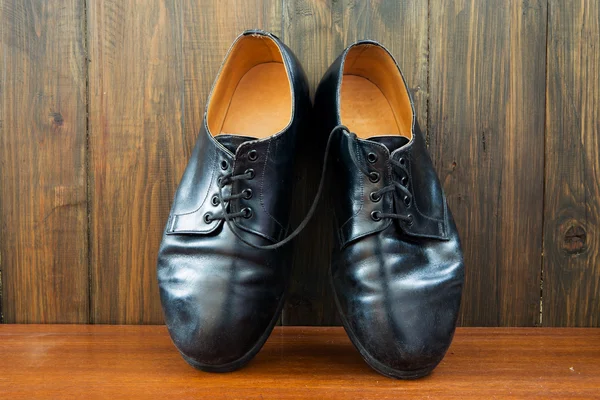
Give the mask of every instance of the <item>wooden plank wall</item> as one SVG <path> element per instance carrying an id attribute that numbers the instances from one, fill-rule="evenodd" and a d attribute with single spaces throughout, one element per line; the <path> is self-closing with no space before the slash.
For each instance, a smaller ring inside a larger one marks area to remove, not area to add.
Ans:
<path id="1" fill-rule="evenodd" d="M 44 1 L 0 0 L 0 271 L 3 320 L 8 322 L 84 323 L 89 321 L 87 182 L 86 167 L 86 75 L 85 6 L 82 0 L 65 0 L 60 8 Z"/>
<path id="2" fill-rule="evenodd" d="M 194 143 L 210 86 L 230 43 L 244 28 L 261 27 L 281 37 L 303 62 L 313 90 L 327 67 L 347 45 L 360 38 L 376 38 L 392 51 L 406 75 L 431 152 L 461 233 L 468 268 L 460 324 L 480 326 L 600 326 L 600 7 L 596 0 L 430 0 L 426 1 L 288 0 L 204 0 L 172 2 L 161 0 L 66 0 L 58 4 L 39 0 L 0 0 L 0 318 L 2 322 L 128 323 L 162 323 L 155 271 L 156 255 L 172 198 Z M 280 322 L 287 325 L 338 325 L 326 276 L 330 258 L 331 228 L 325 222 L 329 204 L 326 199 L 295 248 L 293 284 Z M 319 164 L 309 158 L 299 173 L 297 221 L 313 196 Z"/>
<path id="3" fill-rule="evenodd" d="M 545 0 L 528 0 L 526 8 L 520 1 L 490 0 L 481 2 L 445 0 L 437 7 L 432 7 L 430 16 L 429 107 L 429 144 L 433 160 L 444 186 L 464 242 L 467 276 L 461 321 L 463 325 L 534 325 L 539 323 L 541 250 L 543 206 L 544 114 L 546 7 Z"/>
<path id="4" fill-rule="evenodd" d="M 600 326 L 600 39 L 600 6 L 597 0 L 570 1 L 550 0 L 549 5 L 548 44 L 546 100 L 546 147 L 544 254 L 543 272 L 544 276 L 544 301 L 543 324 L 550 326 L 576 326 L 581 325 Z"/>

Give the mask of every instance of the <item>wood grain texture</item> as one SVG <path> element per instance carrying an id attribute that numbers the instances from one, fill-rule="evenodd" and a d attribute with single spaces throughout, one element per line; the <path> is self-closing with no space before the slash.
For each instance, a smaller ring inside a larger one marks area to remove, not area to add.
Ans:
<path id="1" fill-rule="evenodd" d="M 515 325 L 530 326 L 539 323 L 543 193 L 544 101 L 546 1 L 541 0 L 523 1 L 457 1 L 433 0 L 430 7 L 429 114 L 429 140 L 432 157 L 444 187 L 462 239 L 466 265 L 466 278 L 461 319 L 462 325 L 497 326 Z"/>
<path id="2" fill-rule="evenodd" d="M 0 264 L 3 322 L 56 322 L 67 323 L 88 322 L 88 301 L 86 165 L 86 83 L 84 15 L 84 1 L 66 0 L 59 6 L 43 1 L 22 1 L 0 0 L 0 171 Z"/>
<path id="3" fill-rule="evenodd" d="M 549 10 L 548 45 L 546 164 L 544 258 L 543 323 L 550 326 L 600 326 L 600 104 L 600 5 L 595 0 L 575 1 L 551 1 Z"/>
<path id="4" fill-rule="evenodd" d="M 234 39 L 245 30 L 255 28 L 267 30 L 277 35 L 281 35 L 281 0 L 225 0 L 216 2 L 208 0 L 194 1 L 186 0 L 182 2 L 183 8 L 181 27 L 183 34 L 183 75 L 185 84 L 184 105 L 185 103 L 184 134 L 186 145 L 182 157 L 178 160 L 179 166 L 177 180 L 179 180 L 192 150 L 202 123 L 207 98 L 218 71 Z"/>
<path id="5" fill-rule="evenodd" d="M 428 8 L 426 2 L 417 0 L 403 1 L 399 2 L 382 0 L 365 2 L 353 0 L 348 0 L 344 2 L 342 35 L 346 46 L 360 39 L 372 39 L 381 43 L 392 53 L 404 75 L 412 97 L 415 103 L 415 108 L 422 131 L 425 135 L 427 129 L 428 57 Z"/>
<path id="6" fill-rule="evenodd" d="M 427 54 L 427 2 L 412 1 L 404 2 L 376 1 L 372 2 L 303 0 L 295 2 L 286 2 L 284 9 L 284 40 L 300 59 L 306 70 L 313 93 L 326 70 L 348 45 L 360 39 L 374 39 L 381 42 L 393 53 L 404 72 L 416 102 L 418 112 L 425 128 L 426 118 Z M 325 192 L 319 208 L 313 219 L 304 232 L 295 242 L 293 279 L 289 298 L 283 313 L 283 324 L 288 325 L 336 325 L 340 323 L 335 308 L 328 276 L 333 240 L 330 193 Z M 314 143 L 325 138 L 301 141 L 299 152 L 306 155 L 301 161 L 296 190 L 295 220 L 300 220 L 309 208 L 317 188 L 322 164 L 321 152 L 315 151 Z M 322 135 L 328 132 L 319 132 L 316 126 L 311 129 Z"/>
<path id="7" fill-rule="evenodd" d="M 261 29 L 266 30 L 278 36 L 281 35 L 281 1 L 269 0 L 225 0 L 217 2 L 208 0 L 196 1 L 187 0 L 182 2 L 183 6 L 182 26 L 184 67 L 183 72 L 185 92 L 184 97 L 184 106 L 183 133 L 185 142 L 183 151 L 177 161 L 177 168 L 175 179 L 179 181 L 190 156 L 202 124 L 207 99 L 215 79 L 229 49 L 236 37 L 248 29 Z"/>
<path id="8" fill-rule="evenodd" d="M 294 240 L 292 280 L 287 300 L 282 315 L 283 325 L 340 325 L 332 296 L 328 276 L 333 240 L 330 194 L 327 186 L 319 205 L 312 219 L 302 233 Z M 342 2 L 310 0 L 286 1 L 283 10 L 283 40 L 294 52 L 302 64 L 307 75 L 312 97 L 322 76 L 330 65 L 344 48 L 341 35 L 342 27 Z M 317 190 L 323 162 L 324 136 L 315 121 L 311 121 L 306 137 L 299 140 L 298 147 L 298 163 L 292 210 L 292 225 L 296 226 L 304 218 L 310 207 Z"/>
<path id="9" fill-rule="evenodd" d="M 460 321 L 461 325 L 600 326 L 600 47 L 600 6 L 593 0 L 435 0 L 425 1 L 289 0 L 186 0 L 182 2 L 119 0 L 67 0 L 59 5 L 38 0 L 0 0 L 0 322 L 162 323 L 155 272 L 156 256 L 173 197 L 199 131 L 209 90 L 230 43 L 246 28 L 261 28 L 277 34 L 296 53 L 307 73 L 313 93 L 325 70 L 348 44 L 363 37 L 378 40 L 391 50 L 403 70 L 416 103 L 419 121 L 460 231 L 467 264 L 467 278 Z M 281 319 L 285 325 L 339 325 L 328 279 L 332 239 L 329 198 L 327 192 L 315 216 L 295 244 L 291 291 Z M 293 222 L 301 221 L 315 193 L 322 160 L 314 148 L 316 129 L 311 126 L 298 151 L 306 154 L 297 172 Z"/>
<path id="10" fill-rule="evenodd" d="M 600 333 L 593 329 L 515 328 L 511 329 L 459 328 L 448 354 L 431 376 L 415 381 L 400 381 L 384 377 L 370 369 L 350 343 L 342 328 L 277 327 L 257 357 L 246 367 L 236 372 L 221 374 L 200 372 L 187 365 L 173 346 L 164 326 L 13 326 L 0 326 L 0 392 L 9 399 L 82 398 L 124 398 L 129 399 L 159 397 L 166 399 L 196 398 L 217 399 L 226 398 L 249 399 L 360 399 L 437 398 L 473 399 L 574 398 L 587 399 L 598 398 L 600 391 Z"/>
<path id="11" fill-rule="evenodd" d="M 155 270 L 158 249 L 184 158 L 183 113 L 184 86 L 182 77 L 183 65 L 181 31 L 182 11 L 176 3 L 157 0 L 144 2 L 116 0 L 93 0 L 88 3 L 88 32 L 90 44 L 90 104 L 90 183 L 91 213 L 90 218 L 92 323 L 159 323 L 162 318 Z"/>

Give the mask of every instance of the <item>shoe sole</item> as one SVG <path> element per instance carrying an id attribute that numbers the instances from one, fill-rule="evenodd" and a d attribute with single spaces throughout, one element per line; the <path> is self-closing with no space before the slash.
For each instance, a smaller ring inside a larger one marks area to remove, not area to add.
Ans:
<path id="1" fill-rule="evenodd" d="M 438 364 L 421 369 L 406 371 L 398 370 L 390 367 L 382 363 L 373 357 L 362 345 L 351 329 L 349 324 L 346 319 L 339 302 L 333 281 L 333 277 L 330 268 L 328 273 L 331 286 L 333 291 L 336 307 L 342 321 L 343 327 L 355 348 L 358 350 L 361 356 L 369 366 L 377 372 L 385 376 L 396 379 L 409 380 L 419 379 L 428 375 L 433 371 Z"/>

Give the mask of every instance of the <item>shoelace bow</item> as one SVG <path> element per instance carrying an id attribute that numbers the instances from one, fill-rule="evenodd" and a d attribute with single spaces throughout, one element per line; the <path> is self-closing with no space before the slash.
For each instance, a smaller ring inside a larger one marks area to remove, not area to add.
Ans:
<path id="1" fill-rule="evenodd" d="M 258 245 L 248 241 L 239 234 L 232 224 L 232 220 L 239 217 L 250 218 L 252 212 L 248 207 L 233 213 L 227 213 L 225 202 L 241 198 L 248 198 L 248 189 L 244 189 L 241 193 L 224 196 L 222 192 L 223 187 L 238 180 L 248 180 L 254 178 L 254 171 L 250 169 L 241 174 L 236 175 L 231 172 L 222 176 L 218 182 L 219 198 L 222 214 L 213 216 L 205 222 L 224 219 L 232 233 L 241 241 L 247 245 L 256 249 L 267 250 L 275 250 L 285 245 L 295 238 L 307 225 L 315 212 L 323 191 L 327 170 L 328 161 L 332 140 L 338 132 L 347 132 L 351 139 L 348 143 L 349 147 L 349 153 L 354 164 L 375 183 L 379 178 L 379 172 L 366 169 L 356 156 L 355 147 L 358 143 L 357 135 L 353 133 L 344 125 L 338 125 L 330 132 L 327 142 L 323 159 L 323 166 L 318 189 L 310 208 L 302 222 L 290 234 L 280 241 L 269 245 Z M 394 181 L 393 183 L 376 191 L 371 193 L 371 201 L 379 201 L 383 195 L 398 188 L 404 195 L 404 202 L 407 207 L 412 203 L 412 195 L 405 185 Z M 412 216 L 375 211 L 372 215 L 373 220 L 379 220 L 383 218 L 390 218 L 402 220 L 412 225 Z M 404 177 L 408 177 L 408 171 L 404 162 L 388 159 L 392 165 L 405 173 Z M 401 182 L 405 181 L 401 177 Z"/>

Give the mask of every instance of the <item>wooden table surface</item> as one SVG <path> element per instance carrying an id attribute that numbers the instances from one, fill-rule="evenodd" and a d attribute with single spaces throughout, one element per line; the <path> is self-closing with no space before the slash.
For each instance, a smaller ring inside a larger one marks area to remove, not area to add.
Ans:
<path id="1" fill-rule="evenodd" d="M 459 328 L 452 346 L 444 360 L 431 376 L 415 381 L 398 381 L 378 375 L 364 363 L 349 341 L 342 328 L 304 327 L 278 327 L 257 357 L 245 369 L 229 374 L 204 373 L 189 367 L 174 348 L 164 326 L 52 325 L 0 325 L 0 399 L 57 398 L 150 398 L 173 399 L 198 398 L 281 399 L 358 398 L 362 399 L 423 398 L 600 398 L 600 329 L 532 328 Z"/>

